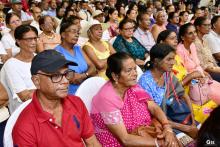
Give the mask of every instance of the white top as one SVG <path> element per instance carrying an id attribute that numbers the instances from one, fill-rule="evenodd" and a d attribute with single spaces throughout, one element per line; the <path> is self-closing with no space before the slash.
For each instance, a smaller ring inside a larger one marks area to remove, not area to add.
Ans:
<path id="1" fill-rule="evenodd" d="M 10 115 L 8 109 L 6 107 L 2 107 L 1 109 L 0 107 L 0 123 L 4 121 L 9 118 Z"/>
<path id="2" fill-rule="evenodd" d="M 80 17 L 84 20 L 89 21 L 91 21 L 92 18 L 90 13 L 86 10 L 81 9 L 78 13 Z"/>
<path id="3" fill-rule="evenodd" d="M 0 55 L 6 55 L 7 53 L 5 50 L 5 49 L 1 41 L 0 42 Z M 3 64 L 1 58 L 0 59 L 0 64 Z"/>
<path id="4" fill-rule="evenodd" d="M 42 33 L 42 31 L 40 29 L 39 23 L 35 20 L 33 20 L 30 25 L 36 28 L 38 32 L 38 35 Z"/>
<path id="5" fill-rule="evenodd" d="M 108 30 L 104 30 L 106 31 L 103 31 L 102 38 L 103 41 L 109 41 L 111 38 Z"/>
<path id="6" fill-rule="evenodd" d="M 9 109 L 11 113 L 19 106 L 22 102 L 18 96 L 17 93 L 19 93 L 25 90 L 27 90 L 36 89 L 36 88 L 31 79 L 31 74 L 30 70 L 31 66 L 31 62 L 24 62 L 19 60 L 15 58 L 10 58 L 4 65 L 2 68 L 1 72 L 1 76 L 0 76 L 2 84 L 3 84 L 7 91 L 9 98 Z"/>
<path id="7" fill-rule="evenodd" d="M 21 19 L 22 21 L 33 20 L 33 17 L 22 10 L 21 11 Z M 11 8 L 8 12 L 8 13 L 12 13 L 13 11 Z"/>
<path id="8" fill-rule="evenodd" d="M 149 31 L 144 32 L 143 30 L 138 27 L 136 31 L 134 32 L 134 36 L 149 52 L 150 50 L 151 49 L 154 44 L 155 46 L 155 42 L 151 32 Z"/>
<path id="9" fill-rule="evenodd" d="M 206 42 L 207 43 L 209 48 L 211 49 L 212 53 L 212 54 L 219 53 L 220 51 L 220 34 L 219 36 L 216 32 L 215 33 L 212 29 L 209 34 L 205 35 L 203 38 L 204 42 L 205 40 Z"/>
<path id="10" fill-rule="evenodd" d="M 4 34 L 1 40 L 3 45 L 5 49 L 5 50 L 10 49 L 12 49 L 12 56 L 15 56 L 19 51 L 20 53 L 20 48 L 15 45 L 15 40 L 10 33 L 5 33 L 7 34 Z"/>

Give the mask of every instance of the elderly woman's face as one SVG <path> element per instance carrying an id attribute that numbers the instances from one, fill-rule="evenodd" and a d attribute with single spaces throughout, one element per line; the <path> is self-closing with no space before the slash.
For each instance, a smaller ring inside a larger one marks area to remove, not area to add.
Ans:
<path id="1" fill-rule="evenodd" d="M 78 40 L 80 32 L 80 28 L 76 25 L 72 25 L 66 29 L 65 32 L 62 33 L 61 36 L 63 40 L 64 41 L 71 44 L 76 44 Z"/>
<path id="2" fill-rule="evenodd" d="M 137 74 L 136 65 L 133 59 L 131 58 L 127 59 L 122 62 L 122 71 L 121 69 L 120 75 L 117 76 L 118 79 L 117 80 L 118 84 L 120 84 L 125 87 L 129 87 L 135 85 L 137 82 Z"/>
<path id="3" fill-rule="evenodd" d="M 91 27 L 90 28 L 88 33 L 90 34 L 88 34 L 90 39 L 100 40 L 102 38 L 102 34 L 103 32 L 101 24 L 96 24 L 98 25 L 94 25 Z"/>
<path id="4" fill-rule="evenodd" d="M 165 17 L 165 13 L 161 11 L 159 12 L 158 13 L 156 20 L 156 21 L 160 23 L 164 23 L 166 19 Z"/>
<path id="5" fill-rule="evenodd" d="M 172 70 L 173 66 L 175 63 L 175 53 L 174 52 L 170 52 L 164 59 L 160 60 L 158 64 L 159 68 L 165 72 L 170 72 Z"/>
<path id="6" fill-rule="evenodd" d="M 134 23 L 128 22 L 126 24 L 125 23 L 123 27 L 120 31 L 120 33 L 124 38 L 128 39 L 132 37 L 134 32 Z"/>
<path id="7" fill-rule="evenodd" d="M 29 53 L 34 53 L 36 51 L 37 41 L 37 37 L 38 37 L 36 33 L 35 32 L 31 30 L 31 31 L 28 32 L 23 34 L 23 35 L 22 39 L 18 40 L 16 40 L 16 41 L 21 49 L 22 50 Z"/>

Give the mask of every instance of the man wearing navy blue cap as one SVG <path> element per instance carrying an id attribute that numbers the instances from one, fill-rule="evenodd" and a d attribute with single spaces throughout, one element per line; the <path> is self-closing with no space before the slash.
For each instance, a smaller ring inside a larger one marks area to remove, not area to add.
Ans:
<path id="1" fill-rule="evenodd" d="M 69 96 L 68 91 L 69 79 L 73 78 L 75 72 L 68 70 L 67 66 L 70 65 L 76 66 L 77 64 L 73 62 L 66 60 L 64 56 L 54 50 L 45 50 L 34 57 L 32 61 L 31 69 L 32 79 L 37 89 L 33 95 L 32 101 L 21 113 L 13 129 L 12 135 L 13 139 L 14 146 L 23 147 L 31 146 L 32 147 L 47 147 L 83 147 L 85 142 L 85 146 L 101 146 L 94 135 L 93 125 L 92 124 L 85 106 L 82 101 L 78 97 L 74 96 Z"/>

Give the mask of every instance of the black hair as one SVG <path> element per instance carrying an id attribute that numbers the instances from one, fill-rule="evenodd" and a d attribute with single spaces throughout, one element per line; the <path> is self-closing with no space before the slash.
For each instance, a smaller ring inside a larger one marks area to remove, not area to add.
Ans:
<path id="1" fill-rule="evenodd" d="M 61 25 L 64 23 L 69 22 L 74 23 L 75 20 L 81 20 L 81 18 L 77 16 L 70 16 L 67 18 L 62 20 Z"/>
<path id="2" fill-rule="evenodd" d="M 61 19 L 63 17 L 58 15 L 58 14 L 61 9 L 64 9 L 62 7 L 58 6 L 56 9 L 56 14 L 57 18 Z"/>
<path id="3" fill-rule="evenodd" d="M 167 13 L 167 11 L 171 6 L 175 6 L 171 4 L 170 4 L 168 5 L 167 5 L 165 9 L 166 11 Z"/>
<path id="4" fill-rule="evenodd" d="M 214 16 L 211 20 L 211 24 L 213 30 L 214 27 L 214 24 L 217 22 L 220 17 L 220 15 L 218 15 Z"/>
<path id="5" fill-rule="evenodd" d="M 173 32 L 175 31 L 169 30 L 165 30 L 161 32 L 160 32 L 157 39 L 157 43 L 161 43 L 161 41 L 165 41 L 169 35 Z"/>
<path id="6" fill-rule="evenodd" d="M 220 125 L 219 127 L 220 119 L 219 115 L 220 111 L 220 106 L 219 106 L 213 110 L 210 115 L 203 124 L 199 130 L 197 138 L 197 141 L 196 146 L 199 147 L 204 147 L 208 145 L 207 141 L 213 141 L 211 142 L 215 144 L 213 144 L 211 145 L 218 147 L 220 146 L 220 139 L 219 141 L 220 135 Z"/>
<path id="7" fill-rule="evenodd" d="M 172 22 L 171 21 L 174 17 L 175 14 L 179 14 L 176 12 L 170 12 L 168 15 L 168 22 Z"/>
<path id="8" fill-rule="evenodd" d="M 110 19 L 109 15 L 113 14 L 116 10 L 117 12 L 117 9 L 113 8 L 109 8 L 108 10 L 108 14 L 106 18 L 105 19 L 105 23 L 109 21 Z"/>
<path id="9" fill-rule="evenodd" d="M 18 26 L 15 30 L 14 35 L 15 39 L 19 40 L 23 39 L 24 34 L 30 31 L 33 31 L 38 37 L 38 32 L 36 28 L 30 25 L 22 25 Z M 16 44 L 19 48 L 19 46 L 16 41 Z"/>
<path id="10" fill-rule="evenodd" d="M 63 23 L 62 23 L 60 27 L 60 34 L 61 34 L 66 31 L 66 28 L 67 30 L 70 26 L 74 25 L 72 22 L 68 21 Z"/>
<path id="11" fill-rule="evenodd" d="M 139 22 L 143 20 L 143 16 L 146 15 L 148 15 L 149 16 L 147 12 L 142 12 L 144 13 L 140 13 L 138 14 L 136 22 L 139 27 L 140 23 Z"/>
<path id="12" fill-rule="evenodd" d="M 208 19 L 207 17 L 199 17 L 195 19 L 194 24 L 195 27 L 200 26 L 204 23 L 204 21 Z"/>
<path id="13" fill-rule="evenodd" d="M 14 16 L 17 16 L 20 20 L 20 16 L 19 18 L 18 14 L 14 13 L 7 13 L 5 17 L 6 26 L 7 25 L 11 24 L 10 23 L 11 18 Z"/>
<path id="14" fill-rule="evenodd" d="M 180 27 L 178 37 L 178 42 L 182 42 L 183 41 L 181 37 L 183 37 L 186 33 L 188 28 L 192 26 L 195 26 L 191 23 L 187 23 L 181 26 Z"/>
<path id="15" fill-rule="evenodd" d="M 156 58 L 162 60 L 170 53 L 173 52 L 175 52 L 175 49 L 169 45 L 165 43 L 160 43 L 155 45 L 151 48 L 150 53 L 150 61 L 147 62 L 144 67 L 147 70 L 152 69 L 154 66 L 154 61 Z"/>
<path id="16" fill-rule="evenodd" d="M 137 7 L 137 3 L 135 2 L 131 2 L 128 7 L 128 9 L 133 9 L 136 4 Z"/>
<path id="17" fill-rule="evenodd" d="M 120 12 L 121 7 L 125 8 L 124 7 L 123 5 L 118 5 L 117 4 L 116 9 L 118 12 L 119 17 L 121 15 Z"/>
<path id="18" fill-rule="evenodd" d="M 135 24 L 134 20 L 132 20 L 128 18 L 124 18 L 119 24 L 119 29 L 122 30 L 124 25 L 127 23 L 134 23 Z"/>
<path id="19" fill-rule="evenodd" d="M 186 13 L 190 14 L 189 13 L 188 11 L 181 11 L 179 14 L 179 16 L 182 16 Z"/>
<path id="20" fill-rule="evenodd" d="M 123 67 L 122 68 L 123 64 L 123 61 L 127 59 L 133 59 L 128 53 L 124 52 L 119 52 L 115 53 L 109 56 L 107 60 L 107 64 L 106 75 L 111 81 L 114 81 L 112 76 L 112 72 L 113 73 L 117 75 L 120 75 L 121 72 Z"/>

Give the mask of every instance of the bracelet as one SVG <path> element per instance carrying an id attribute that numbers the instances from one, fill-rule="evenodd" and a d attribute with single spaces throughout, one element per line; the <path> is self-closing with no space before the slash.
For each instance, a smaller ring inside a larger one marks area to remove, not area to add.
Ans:
<path id="1" fill-rule="evenodd" d="M 156 147 L 159 147 L 159 145 L 157 141 L 157 138 L 154 140 Z"/>

